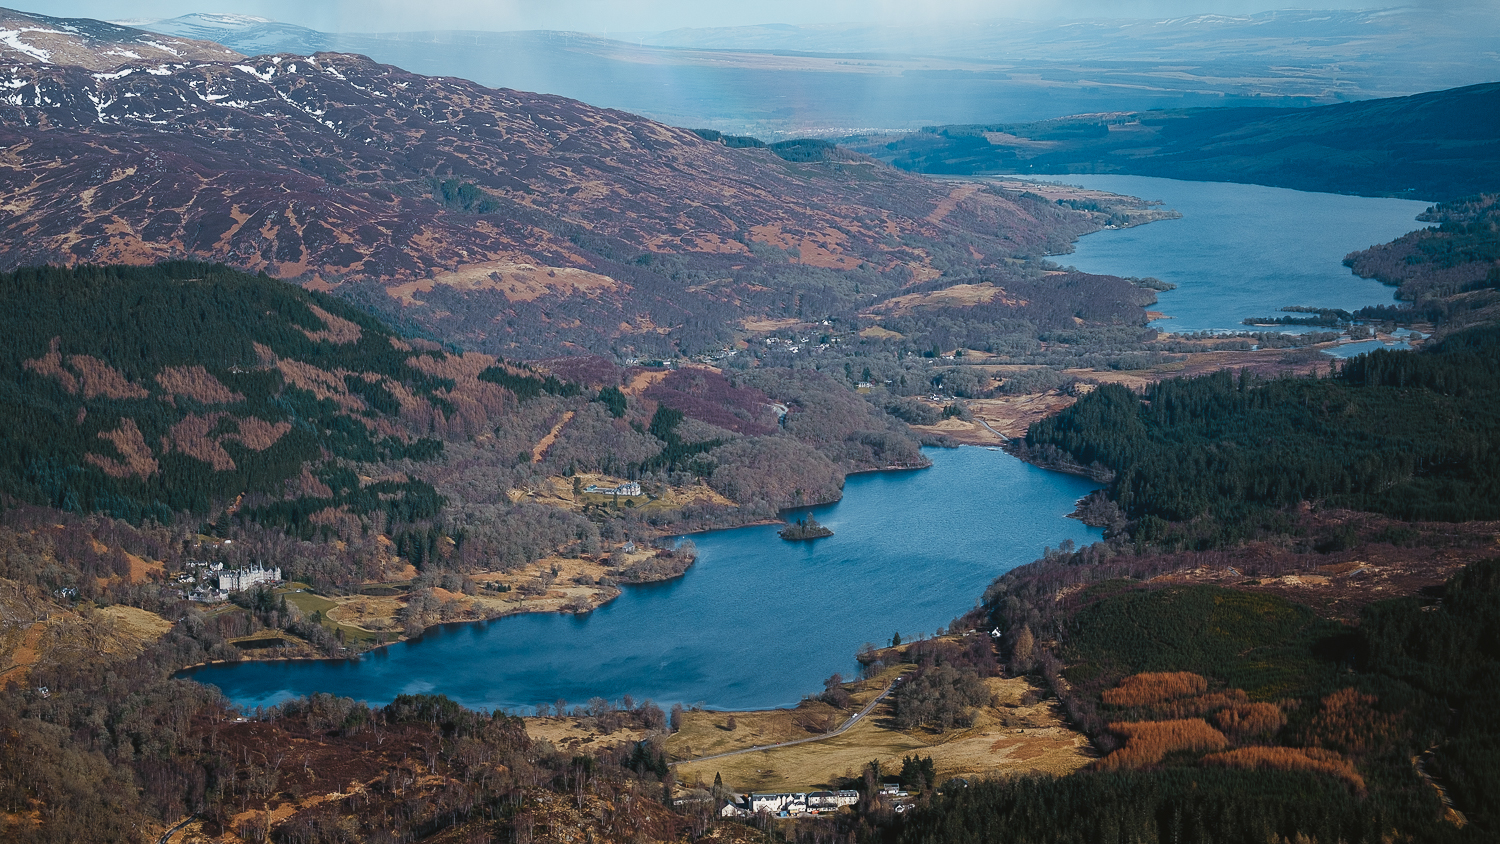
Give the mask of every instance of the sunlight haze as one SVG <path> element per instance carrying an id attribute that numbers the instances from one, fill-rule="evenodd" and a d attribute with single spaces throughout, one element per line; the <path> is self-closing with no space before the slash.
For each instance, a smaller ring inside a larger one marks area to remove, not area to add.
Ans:
<path id="1" fill-rule="evenodd" d="M 448 29 L 511 30 L 549 29 L 594 32 L 645 32 L 687 27 L 718 27 L 779 23 L 796 25 L 855 22 L 893 24 L 1005 18 L 1054 19 L 1075 17 L 1144 18 L 1199 14 L 1240 14 L 1285 8 L 1342 9 L 1378 6 L 1383 4 L 1318 0 L 1295 4 L 1249 0 L 1067 0 L 1055 3 L 1032 0 L 931 0 L 924 2 L 833 0 L 809 3 L 798 0 L 762 0 L 755 2 L 673 0 L 669 2 L 602 0 L 566 0 L 550 3 L 473 0 L 444 0 L 421 4 L 400 0 L 305 2 L 290 0 L 148 0 L 129 4 L 99 0 L 72 0 L 24 6 L 27 10 L 52 15 L 143 21 L 196 13 L 216 13 L 258 16 L 328 31 L 382 31 Z"/>

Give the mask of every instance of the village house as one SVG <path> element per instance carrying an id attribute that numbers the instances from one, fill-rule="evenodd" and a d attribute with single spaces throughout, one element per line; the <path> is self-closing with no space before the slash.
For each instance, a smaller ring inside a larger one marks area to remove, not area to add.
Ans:
<path id="1" fill-rule="evenodd" d="M 228 599 L 228 592 L 210 586 L 200 586 L 189 593 L 183 593 L 190 601 L 210 604 L 223 602 Z"/>
<path id="2" fill-rule="evenodd" d="M 720 816 L 728 818 L 742 818 L 761 813 L 786 817 L 835 811 L 840 808 L 857 804 L 860 792 L 852 790 L 835 791 L 764 793 L 752 793 L 736 800 L 728 802 L 720 808 Z"/>
<path id="3" fill-rule="evenodd" d="M 800 815 L 807 813 L 807 793 L 752 793 L 749 797 L 749 813 L 756 814 L 763 812 L 774 814 Z"/>
<path id="4" fill-rule="evenodd" d="M 642 495 L 641 485 L 635 481 L 629 481 L 614 487 L 604 487 L 593 483 L 583 490 L 588 493 L 633 497 Z"/>
<path id="5" fill-rule="evenodd" d="M 809 811 L 816 811 L 834 809 L 844 806 L 852 806 L 858 803 L 859 793 L 854 790 L 841 790 L 837 791 L 822 791 L 807 793 L 807 804 Z"/>

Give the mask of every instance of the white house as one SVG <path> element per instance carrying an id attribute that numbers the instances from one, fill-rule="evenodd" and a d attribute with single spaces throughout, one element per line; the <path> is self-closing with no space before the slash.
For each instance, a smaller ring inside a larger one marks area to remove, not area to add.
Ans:
<path id="1" fill-rule="evenodd" d="M 858 802 L 859 792 L 852 790 L 807 792 L 793 792 L 771 793 L 751 793 L 742 800 L 728 802 L 720 808 L 720 816 L 728 818 L 742 818 L 763 812 L 771 815 L 796 816 L 812 813 L 833 811 L 844 806 L 853 806 Z"/>
<path id="2" fill-rule="evenodd" d="M 749 800 L 749 810 L 752 814 L 762 812 L 777 814 L 784 812 L 788 814 L 805 814 L 808 808 L 807 793 L 751 793 Z"/>
<path id="3" fill-rule="evenodd" d="M 840 790 L 835 792 L 831 791 L 821 791 L 808 793 L 806 801 L 809 810 L 821 810 L 832 809 L 844 806 L 852 806 L 858 803 L 859 793 L 853 790 Z"/>
<path id="4" fill-rule="evenodd" d="M 605 487 L 595 484 L 589 485 L 584 491 L 590 493 L 633 497 L 642 495 L 641 485 L 635 481 L 629 481 L 614 487 Z"/>

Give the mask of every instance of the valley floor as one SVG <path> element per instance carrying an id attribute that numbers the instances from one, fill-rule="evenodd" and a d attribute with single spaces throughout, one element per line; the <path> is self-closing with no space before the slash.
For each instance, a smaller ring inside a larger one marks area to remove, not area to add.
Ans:
<path id="1" fill-rule="evenodd" d="M 845 732 L 820 741 L 720 757 L 726 753 L 817 736 L 845 722 L 900 675 L 915 668 L 909 664 L 897 664 L 853 685 L 851 705 L 840 711 L 820 701 L 808 700 L 795 708 L 745 712 L 691 711 L 684 713 L 680 730 L 667 739 L 666 750 L 677 763 L 677 779 L 685 788 L 705 788 L 720 776 L 726 788 L 737 791 L 806 791 L 843 787 L 875 759 L 888 771 L 899 770 L 903 756 L 932 757 L 939 783 L 951 777 L 969 778 L 1035 772 L 1063 775 L 1086 765 L 1095 757 L 1086 738 L 1064 723 L 1054 701 L 1043 701 L 1025 678 L 990 679 L 991 704 L 978 710 L 972 726 L 941 731 L 897 729 L 889 696 Z"/>
<path id="2" fill-rule="evenodd" d="M 1118 383 L 1136 390 L 1166 378 L 1198 376 L 1224 370 L 1244 370 L 1263 377 L 1326 374 L 1334 359 L 1323 352 L 1340 344 L 1333 342 L 1295 349 L 1220 350 L 1185 353 L 1177 360 L 1142 369 L 1125 370 L 1069 369 L 1062 372 L 1080 383 L 1053 390 L 1023 394 L 959 400 L 973 419 L 949 418 L 932 425 L 912 425 L 913 430 L 960 444 L 998 446 L 1010 439 L 1022 437 L 1030 425 L 1071 406 L 1083 394 L 1097 384 Z M 1043 367 L 984 363 L 982 354 L 973 352 L 975 363 L 969 365 L 1000 380 L 1027 369 L 1047 369 Z M 949 402 L 924 398 L 924 403 L 940 411 Z M 1376 339 L 1395 340 L 1391 335 L 1379 334 Z"/>

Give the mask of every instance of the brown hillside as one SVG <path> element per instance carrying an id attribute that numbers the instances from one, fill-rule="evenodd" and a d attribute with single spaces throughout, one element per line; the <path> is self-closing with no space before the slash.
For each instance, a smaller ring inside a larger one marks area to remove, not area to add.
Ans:
<path id="1" fill-rule="evenodd" d="M 911 284 L 1004 273 L 1013 257 L 1061 250 L 1072 236 L 1102 225 L 1092 216 L 1034 197 L 932 181 L 841 150 L 820 161 L 792 163 L 761 149 L 734 149 L 643 118 L 556 97 L 485 88 L 465 80 L 420 76 L 355 55 L 325 54 L 127 67 L 102 75 L 79 66 L 28 64 L 0 70 L 0 239 L 0 270 L 33 263 L 141 263 L 176 257 L 212 259 L 325 288 L 343 285 L 352 297 L 481 350 L 533 357 L 631 345 L 659 354 L 684 337 L 698 347 L 719 342 L 746 317 L 784 318 L 799 311 L 851 314 Z"/>

